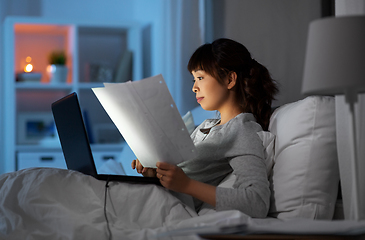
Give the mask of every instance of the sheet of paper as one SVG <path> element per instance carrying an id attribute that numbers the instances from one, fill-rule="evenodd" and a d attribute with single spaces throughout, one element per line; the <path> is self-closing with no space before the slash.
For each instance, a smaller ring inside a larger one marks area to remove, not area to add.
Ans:
<path id="1" fill-rule="evenodd" d="M 133 82 L 117 83 L 105 83 L 103 88 L 92 88 L 96 96 L 136 156 L 141 162 L 144 167 L 156 167 L 157 161 L 161 161 L 176 164 L 195 157 L 195 147 L 191 139 L 179 112 L 163 78 L 161 74 L 156 76 Z"/>

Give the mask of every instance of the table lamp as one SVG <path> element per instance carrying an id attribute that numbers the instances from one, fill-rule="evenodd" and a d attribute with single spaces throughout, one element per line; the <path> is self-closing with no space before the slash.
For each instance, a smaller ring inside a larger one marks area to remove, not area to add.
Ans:
<path id="1" fill-rule="evenodd" d="M 302 87 L 302 93 L 306 95 L 345 95 L 346 104 L 349 108 L 350 115 L 349 140 L 350 154 L 349 158 L 351 166 L 352 178 L 352 196 L 350 206 L 350 218 L 354 220 L 359 220 L 360 202 L 360 191 L 358 166 L 359 160 L 365 161 L 365 159 L 359 159 L 357 146 L 355 108 L 354 107 L 358 99 L 358 93 L 365 92 L 365 16 L 348 16 L 344 17 L 331 17 L 313 21 L 309 27 L 307 46 Z"/>

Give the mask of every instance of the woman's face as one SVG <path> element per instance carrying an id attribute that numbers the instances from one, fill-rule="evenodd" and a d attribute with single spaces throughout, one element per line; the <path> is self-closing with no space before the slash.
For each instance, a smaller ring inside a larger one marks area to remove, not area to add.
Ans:
<path id="1" fill-rule="evenodd" d="M 194 84 L 192 90 L 196 95 L 197 102 L 200 104 L 203 109 L 210 111 L 217 110 L 220 112 L 223 108 L 227 106 L 228 102 L 228 93 L 229 91 L 226 84 L 222 84 L 218 82 L 218 80 L 214 78 L 203 70 L 192 71 L 192 75 L 194 76 Z"/>

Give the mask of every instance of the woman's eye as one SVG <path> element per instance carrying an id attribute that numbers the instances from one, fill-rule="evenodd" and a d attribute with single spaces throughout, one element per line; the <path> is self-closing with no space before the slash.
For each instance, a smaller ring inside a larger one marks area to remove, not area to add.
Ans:
<path id="1" fill-rule="evenodd" d="M 204 78 L 202 77 L 197 77 L 193 79 L 192 82 L 195 83 L 197 78 L 197 80 L 202 80 Z"/>

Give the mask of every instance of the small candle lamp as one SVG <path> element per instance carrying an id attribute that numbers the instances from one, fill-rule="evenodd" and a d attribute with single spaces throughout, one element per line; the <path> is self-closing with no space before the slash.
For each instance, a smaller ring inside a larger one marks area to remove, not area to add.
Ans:
<path id="1" fill-rule="evenodd" d="M 25 63 L 24 65 L 23 72 L 17 74 L 16 79 L 17 81 L 22 82 L 40 82 L 42 75 L 41 73 L 36 72 L 32 71 L 34 70 L 34 67 L 32 61 L 32 57 L 28 56 L 25 59 Z"/>
<path id="2" fill-rule="evenodd" d="M 31 62 L 32 58 L 29 56 L 27 57 L 26 58 L 26 64 L 24 68 L 24 72 L 29 73 L 33 71 L 33 66 Z"/>

